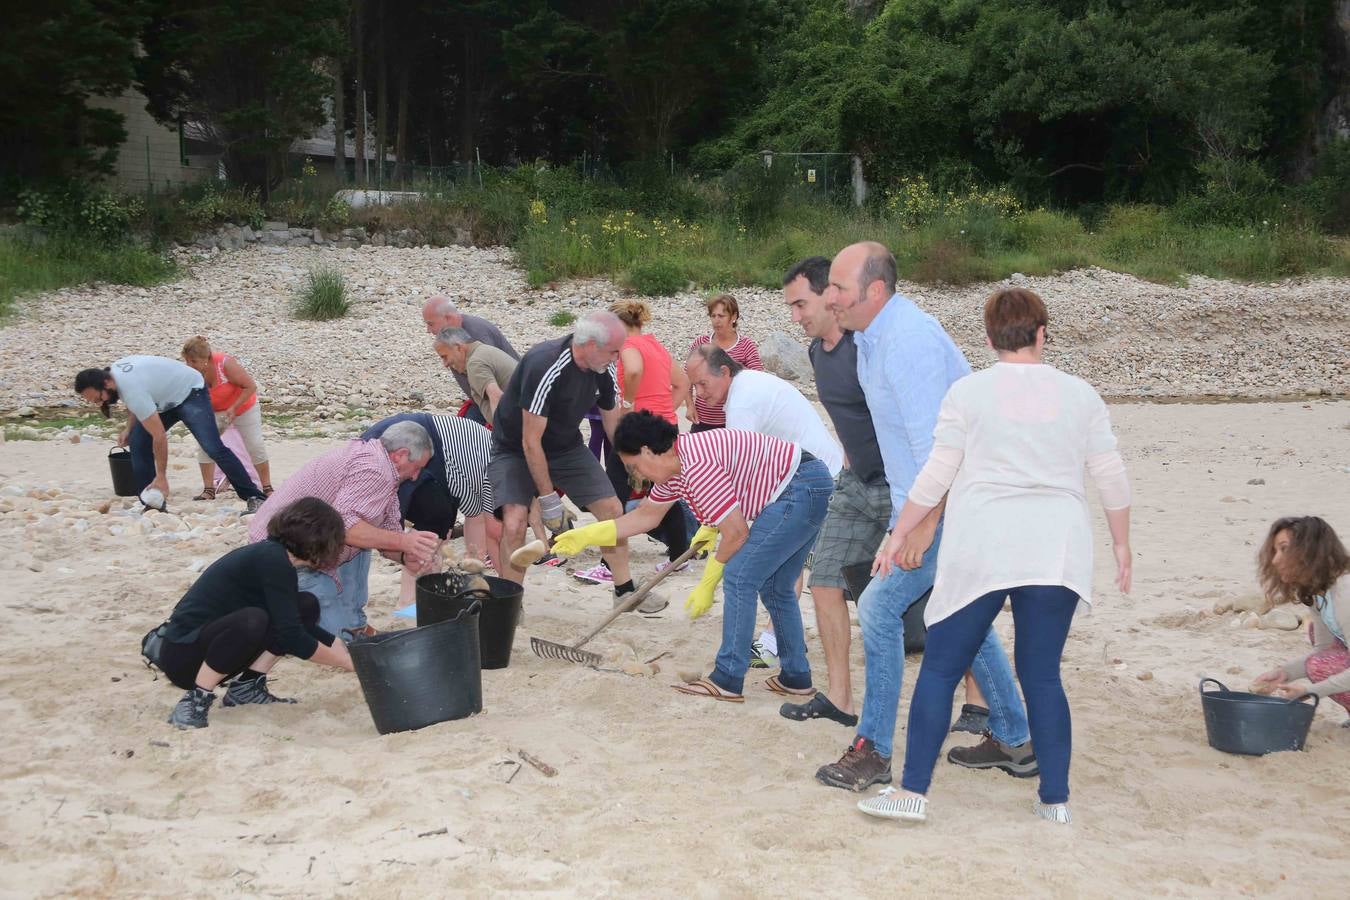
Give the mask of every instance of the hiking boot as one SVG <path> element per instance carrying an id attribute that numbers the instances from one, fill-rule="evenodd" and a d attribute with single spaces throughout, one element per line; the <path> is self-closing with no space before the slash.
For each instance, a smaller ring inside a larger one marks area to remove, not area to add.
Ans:
<path id="1" fill-rule="evenodd" d="M 951 733 L 966 733 L 981 735 L 988 731 L 989 710 L 982 706 L 967 703 L 962 706 L 960 716 L 950 729 Z"/>
<path id="2" fill-rule="evenodd" d="M 967 747 L 954 747 L 947 753 L 947 759 L 951 763 L 968 768 L 977 769 L 998 768 L 1015 777 L 1026 778 L 1039 775 L 1039 768 L 1030 740 L 1017 747 L 1012 747 L 996 739 L 989 732 L 985 732 L 983 739 L 979 744 Z"/>
<path id="3" fill-rule="evenodd" d="M 246 510 L 240 515 L 251 515 L 257 512 L 265 502 L 265 497 L 251 497 L 246 502 Z"/>
<path id="4" fill-rule="evenodd" d="M 824 785 L 860 792 L 875 784 L 889 784 L 892 779 L 890 758 L 882 757 L 875 749 L 873 741 L 858 736 L 854 742 L 844 753 L 838 762 L 823 766 L 816 772 L 816 779 Z"/>
<path id="5" fill-rule="evenodd" d="M 174 708 L 167 722 L 181 729 L 192 728 L 204 728 L 208 726 L 208 711 L 216 698 L 214 692 L 196 687 L 185 692 Z"/>
<path id="6" fill-rule="evenodd" d="M 645 614 L 654 614 L 662 611 L 670 604 L 668 599 L 654 592 L 649 594 L 638 606 L 634 611 Z M 622 594 L 615 593 L 613 600 L 613 608 L 618 608 L 626 602 L 629 592 Z"/>
<path id="7" fill-rule="evenodd" d="M 226 692 L 222 706 L 231 707 L 251 704 L 296 703 L 295 699 L 277 697 L 267 689 L 267 675 L 261 675 L 256 678 L 247 680 L 241 680 L 237 679 L 230 684 Z"/>

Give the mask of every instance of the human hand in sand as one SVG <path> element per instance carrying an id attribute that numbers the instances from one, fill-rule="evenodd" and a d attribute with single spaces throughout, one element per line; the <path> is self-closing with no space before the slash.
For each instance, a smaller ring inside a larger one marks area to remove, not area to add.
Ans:
<path id="1" fill-rule="evenodd" d="M 719 528 L 709 525 L 701 525 L 690 541 L 690 547 L 696 551 L 711 551 L 719 535 Z"/>
<path id="2" fill-rule="evenodd" d="M 691 620 L 699 618 L 710 610 L 714 602 L 715 589 L 722 578 L 725 565 L 714 557 L 710 557 L 707 561 L 700 581 L 687 597 L 685 604 L 685 608 Z"/>
<path id="3" fill-rule="evenodd" d="M 556 537 L 551 550 L 559 556 L 572 557 L 588 546 L 613 547 L 617 542 L 617 526 L 615 520 L 604 520 L 563 532 Z"/>

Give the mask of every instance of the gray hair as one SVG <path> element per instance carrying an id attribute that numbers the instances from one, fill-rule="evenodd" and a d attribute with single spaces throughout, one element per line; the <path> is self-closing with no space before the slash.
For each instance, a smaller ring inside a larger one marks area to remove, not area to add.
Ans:
<path id="1" fill-rule="evenodd" d="M 391 454 L 398 450 L 404 449 L 408 450 L 411 458 L 415 459 L 430 455 L 433 451 L 433 444 L 430 436 L 423 426 L 415 422 L 405 420 L 393 424 L 378 438 L 386 451 Z"/>
<path id="2" fill-rule="evenodd" d="M 474 340 L 464 328 L 449 326 L 440 330 L 436 336 L 434 343 L 452 347 L 469 344 Z"/>
<path id="3" fill-rule="evenodd" d="M 585 315 L 578 321 L 573 333 L 573 343 L 577 345 L 591 343 L 602 346 L 626 337 L 627 331 L 622 321 L 613 313 L 606 310 L 596 310 Z"/>
<path id="4" fill-rule="evenodd" d="M 722 370 L 726 370 L 728 376 L 733 378 L 744 370 L 744 366 L 735 360 L 723 349 L 711 343 L 707 343 L 694 348 L 690 354 L 690 360 L 696 357 L 702 359 L 708 367 L 711 374 L 719 376 Z"/>
<path id="5" fill-rule="evenodd" d="M 458 313 L 459 311 L 456 304 L 449 298 L 444 295 L 438 294 L 428 298 L 427 302 L 431 307 L 432 311 L 437 315 L 444 316 Z"/>

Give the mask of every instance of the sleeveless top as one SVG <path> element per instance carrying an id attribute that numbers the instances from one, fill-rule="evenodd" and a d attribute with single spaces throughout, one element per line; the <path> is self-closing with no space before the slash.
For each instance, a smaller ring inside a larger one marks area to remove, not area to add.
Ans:
<path id="1" fill-rule="evenodd" d="M 626 397 L 633 405 L 634 411 L 646 410 L 662 417 L 673 424 L 677 423 L 672 397 L 671 369 L 672 361 L 670 354 L 655 336 L 648 334 L 639 334 L 627 337 L 623 349 L 633 348 L 640 354 L 643 362 L 643 369 L 635 397 Z M 621 392 L 624 387 L 624 372 L 621 357 L 618 363 L 617 383 Z"/>
<path id="2" fill-rule="evenodd" d="M 229 381 L 224 371 L 225 363 L 232 358 L 222 352 L 212 352 L 211 359 L 214 370 L 216 384 L 208 389 L 213 411 L 220 412 L 228 410 L 242 392 L 243 388 Z M 236 415 L 240 415 L 253 407 L 257 402 L 257 392 L 242 406 L 236 411 Z"/>

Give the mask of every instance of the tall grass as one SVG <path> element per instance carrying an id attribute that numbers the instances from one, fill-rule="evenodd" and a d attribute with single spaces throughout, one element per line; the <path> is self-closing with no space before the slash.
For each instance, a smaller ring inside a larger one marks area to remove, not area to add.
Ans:
<path id="1" fill-rule="evenodd" d="M 95 282 L 148 286 L 171 280 L 177 274 L 177 267 L 167 256 L 136 244 L 108 246 L 66 238 L 39 241 L 20 237 L 0 236 L 0 315 L 7 313 L 17 297 L 24 294 Z"/>
<path id="2" fill-rule="evenodd" d="M 321 321 L 344 317 L 350 309 L 350 305 L 345 281 L 341 273 L 331 268 L 319 267 L 308 272 L 307 281 L 295 300 L 295 316 L 301 319 Z"/>

